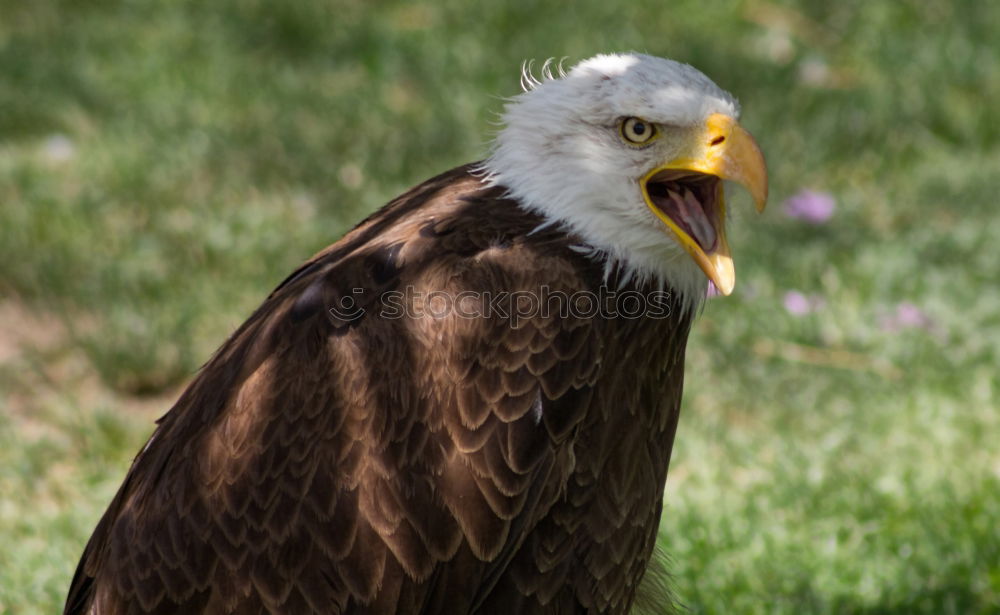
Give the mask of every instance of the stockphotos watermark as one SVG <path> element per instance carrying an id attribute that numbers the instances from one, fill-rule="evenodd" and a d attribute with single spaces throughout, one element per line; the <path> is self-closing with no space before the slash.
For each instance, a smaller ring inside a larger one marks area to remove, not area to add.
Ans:
<path id="1" fill-rule="evenodd" d="M 543 286 L 537 291 L 462 291 L 455 293 L 444 291 L 424 291 L 408 287 L 402 290 L 385 291 L 380 294 L 377 301 L 370 301 L 364 288 L 354 288 L 351 294 L 341 296 L 338 305 L 329 308 L 330 317 L 342 322 L 351 322 L 359 319 L 369 312 L 373 312 L 383 319 L 421 318 L 443 319 L 451 317 L 477 319 L 482 318 L 507 320 L 514 326 L 526 319 L 552 317 L 581 319 L 600 318 L 615 318 L 634 319 L 643 318 L 664 319 L 670 316 L 670 293 L 663 291 L 614 290 L 603 286 L 596 291 L 579 291 L 568 293 Z"/>

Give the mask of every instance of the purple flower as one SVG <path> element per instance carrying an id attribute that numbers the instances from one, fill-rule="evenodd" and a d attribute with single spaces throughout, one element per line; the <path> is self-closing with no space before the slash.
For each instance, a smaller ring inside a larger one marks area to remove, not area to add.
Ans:
<path id="1" fill-rule="evenodd" d="M 897 322 L 904 327 L 929 328 L 932 324 L 930 317 L 917 306 L 909 302 L 903 302 L 897 305 L 896 316 Z"/>
<path id="2" fill-rule="evenodd" d="M 916 328 L 930 331 L 935 329 L 935 323 L 923 310 L 914 304 L 909 302 L 901 302 L 896 307 L 895 313 L 882 318 L 880 323 L 883 330 L 890 332 L 894 332 L 908 328 Z"/>
<path id="3" fill-rule="evenodd" d="M 826 304 L 825 300 L 820 295 L 806 295 L 796 290 L 790 290 L 784 294 L 783 303 L 786 311 L 795 316 L 803 316 L 807 314 L 820 311 Z"/>
<path id="4" fill-rule="evenodd" d="M 791 314 L 797 316 L 801 316 L 807 314 L 812 311 L 813 307 L 810 298 L 798 291 L 793 290 L 785 293 L 783 302 L 786 310 Z"/>
<path id="5" fill-rule="evenodd" d="M 784 210 L 787 216 L 814 224 L 823 224 L 831 218 L 836 206 L 835 200 L 831 194 L 807 190 L 803 190 L 787 199 L 784 204 Z"/>

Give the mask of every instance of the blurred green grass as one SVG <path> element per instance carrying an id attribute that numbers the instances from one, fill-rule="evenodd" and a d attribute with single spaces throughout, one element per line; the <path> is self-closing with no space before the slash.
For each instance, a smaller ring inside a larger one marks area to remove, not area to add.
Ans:
<path id="1" fill-rule="evenodd" d="M 487 3 L 188 1 L 0 2 L 0 473 L 0 613 L 57 612 L 83 544 L 153 424 L 192 373 L 286 273 L 384 201 L 429 175 L 484 155 L 503 96 L 515 94 L 521 60 L 568 56 L 572 62 L 608 50 L 639 50 L 692 63 L 743 100 L 744 123 L 762 144 L 772 173 L 772 207 L 760 219 L 738 205 L 730 228 L 740 279 L 735 297 L 709 301 L 690 343 L 685 407 L 668 484 L 662 531 L 678 600 L 693 613 L 1000 613 L 1000 454 L 997 448 L 1000 328 L 1000 219 L 995 213 L 1000 185 L 1000 55 L 995 51 L 1000 9 L 988 2 L 884 1 L 578 2 L 572 7 L 513 0 Z M 831 193 L 838 203 L 830 222 L 814 227 L 782 215 L 781 201 L 805 187 Z M 885 324 L 903 302 L 918 306 L 930 324 L 893 330 Z M 798 317 L 785 310 L 782 297 L 792 289 L 817 298 L 815 311 Z"/>

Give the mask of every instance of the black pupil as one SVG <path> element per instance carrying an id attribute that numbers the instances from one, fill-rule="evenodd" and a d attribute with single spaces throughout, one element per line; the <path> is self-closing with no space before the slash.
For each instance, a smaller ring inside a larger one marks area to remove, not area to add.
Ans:
<path id="1" fill-rule="evenodd" d="M 646 126 L 641 122 L 635 122 L 633 125 L 633 131 L 635 135 L 640 136 L 644 134 L 646 130 Z"/>

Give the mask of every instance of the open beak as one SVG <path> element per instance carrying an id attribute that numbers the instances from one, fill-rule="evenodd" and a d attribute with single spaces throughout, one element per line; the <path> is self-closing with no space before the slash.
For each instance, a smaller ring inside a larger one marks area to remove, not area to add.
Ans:
<path id="1" fill-rule="evenodd" d="M 752 136 L 730 117 L 718 113 L 710 116 L 692 139 L 690 147 L 680 156 L 648 172 L 640 181 L 644 198 L 648 206 L 695 261 L 723 295 L 730 295 L 735 285 L 735 272 L 725 232 L 725 207 L 722 180 L 734 181 L 744 186 L 750 192 L 758 212 L 764 211 L 768 190 L 766 164 L 759 148 Z"/>

